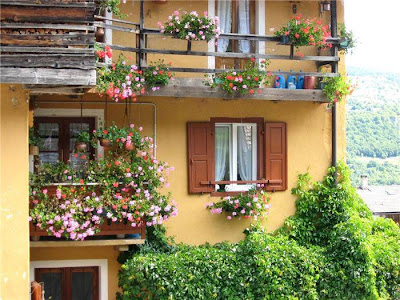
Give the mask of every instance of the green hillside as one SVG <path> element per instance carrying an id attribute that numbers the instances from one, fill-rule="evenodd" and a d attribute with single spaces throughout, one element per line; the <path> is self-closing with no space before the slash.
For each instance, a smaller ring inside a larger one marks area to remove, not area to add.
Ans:
<path id="1" fill-rule="evenodd" d="M 358 87 L 356 91 L 349 99 L 346 105 L 347 111 L 347 161 L 353 171 L 352 180 L 354 185 L 359 185 L 360 179 L 360 175 L 365 174 L 369 176 L 370 185 L 381 185 L 400 184 L 400 73 L 379 73 L 359 68 L 349 68 L 348 72 L 354 83 L 358 83 Z"/>

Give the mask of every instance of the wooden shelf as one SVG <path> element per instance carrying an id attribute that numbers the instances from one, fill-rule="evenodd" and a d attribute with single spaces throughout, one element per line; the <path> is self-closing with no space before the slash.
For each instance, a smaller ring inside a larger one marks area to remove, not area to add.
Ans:
<path id="1" fill-rule="evenodd" d="M 83 247 L 104 246 L 114 246 L 115 249 L 119 251 L 127 251 L 129 245 L 135 245 L 144 244 L 145 240 L 143 239 L 112 239 L 108 240 L 96 240 L 74 241 L 30 241 L 30 248 L 41 248 L 58 247 L 56 248 L 63 247 Z"/>

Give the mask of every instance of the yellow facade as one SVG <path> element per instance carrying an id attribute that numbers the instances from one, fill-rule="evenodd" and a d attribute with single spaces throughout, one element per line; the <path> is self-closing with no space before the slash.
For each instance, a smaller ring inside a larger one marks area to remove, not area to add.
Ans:
<path id="1" fill-rule="evenodd" d="M 145 128 L 145 134 L 157 136 L 157 157 L 175 167 L 175 171 L 170 173 L 170 190 L 179 207 L 179 215 L 167 222 L 167 233 L 178 241 L 191 244 L 214 243 L 226 240 L 235 242 L 243 238 L 243 230 L 250 225 L 248 220 L 226 220 L 223 216 L 211 214 L 205 207 L 206 203 L 219 200 L 207 194 L 201 195 L 188 195 L 188 188 L 186 124 L 191 121 L 208 121 L 212 117 L 230 117 L 234 118 L 261 117 L 266 121 L 279 121 L 287 123 L 288 165 L 288 190 L 271 194 L 271 210 L 265 225 L 269 231 L 279 228 L 287 217 L 295 213 L 295 198 L 290 191 L 295 185 L 297 174 L 309 171 L 313 178 L 322 179 L 331 163 L 331 112 L 327 105 L 308 102 L 275 102 L 259 100 L 238 100 L 150 97 L 140 97 L 139 102 L 154 103 L 158 115 L 154 120 L 154 107 L 132 105 L 132 122 Z M 27 299 L 29 283 L 28 204 L 28 151 L 27 142 L 28 110 L 24 92 L 20 86 L 11 92 L 8 85 L 2 85 L 0 140 L 1 173 L 0 226 L 1 251 L 0 272 L 1 299 Z M 58 260 L 108 259 L 108 299 L 114 299 L 117 290 L 119 264 L 116 259 L 119 253 L 111 247 L 91 247 L 59 248 L 31 248 L 30 261 Z M 146 1 L 145 6 L 146 27 L 156 28 L 156 22 L 165 20 L 175 10 L 197 11 L 201 13 L 209 8 L 207 1 L 170 1 L 162 5 Z M 265 6 L 265 33 L 269 36 L 271 28 L 277 29 L 292 16 L 292 4 L 287 1 L 266 1 Z M 171 61 L 174 66 L 207 68 L 208 58 L 191 56 L 165 56 L 165 61 Z M 271 70 L 315 71 L 315 62 L 283 61 L 273 61 L 270 66 Z M 341 103 L 338 108 L 338 158 L 345 158 L 345 107 Z M 43 96 L 38 98 L 38 109 L 80 109 L 79 100 L 75 100 L 78 104 L 42 104 L 40 100 L 72 100 L 61 96 Z M 118 125 L 127 125 L 123 105 L 109 105 L 107 119 L 109 125 L 113 120 Z M 297 10 L 305 17 L 318 17 L 318 1 L 299 1 Z M 151 41 L 150 47 L 173 46 L 173 49 L 184 49 L 185 42 L 156 36 Z M 122 12 L 128 15 L 128 20 L 138 21 L 139 1 L 128 1 L 122 8 Z M 113 43 L 121 45 L 134 44 L 131 34 L 113 32 Z M 266 54 L 287 54 L 288 48 L 267 42 Z M 105 101 L 94 93 L 84 95 L 83 100 Z M 193 50 L 207 51 L 206 43 L 194 43 Z M 104 104 L 85 104 L 84 109 L 104 109 Z M 343 20 L 343 4 L 338 2 L 338 21 Z M 301 49 L 303 54 L 316 55 L 315 49 Z M 11 100 L 14 96 L 19 99 L 18 105 L 13 107 Z M 342 58 L 339 70 L 343 71 L 344 63 Z M 322 18 L 328 23 L 328 12 Z M 154 56 L 149 55 L 149 60 L 156 60 Z"/>
<path id="2" fill-rule="evenodd" d="M 29 170 L 28 157 L 28 106 L 26 93 L 20 85 L 9 85 L 1 84 L 0 114 L 0 251 L 0 300 L 23 300 L 28 299 L 29 293 L 29 233 L 27 220 L 28 216 L 28 174 Z"/>

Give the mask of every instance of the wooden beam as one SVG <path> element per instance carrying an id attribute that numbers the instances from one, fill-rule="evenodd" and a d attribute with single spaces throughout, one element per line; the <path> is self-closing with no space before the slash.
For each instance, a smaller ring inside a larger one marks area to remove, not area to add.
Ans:
<path id="1" fill-rule="evenodd" d="M 82 45 L 92 45 L 95 43 L 95 39 L 94 34 L 79 34 L 76 33 L 72 34 L 33 34 L 0 34 L 1 44 L 5 45 L 38 46 L 43 46 L 47 45 L 52 46 L 59 46 Z"/>
<path id="2" fill-rule="evenodd" d="M 96 70 L 63 69 L 28 68 L 0 68 L 0 83 L 17 83 L 24 84 L 47 85 L 69 86 L 73 85 L 94 86 L 96 85 Z"/>
<path id="3" fill-rule="evenodd" d="M 1 27 L 4 29 L 35 29 L 39 28 L 52 29 L 70 30 L 85 31 L 94 31 L 94 26 L 80 25 L 59 24 L 45 23 L 3 23 L 5 22 L 1 23 Z"/>
<path id="4" fill-rule="evenodd" d="M 85 9 L 74 7 L 71 8 L 67 7 L 43 7 L 13 6 L 1 5 L 1 14 L 0 19 L 3 23 L 4 21 L 13 22 L 28 22 L 51 23 L 86 22 L 94 20 L 94 8 L 83 8 Z"/>
<path id="5" fill-rule="evenodd" d="M 57 54 L 17 54 L 13 55 L 1 55 L 0 67 L 5 67 L 38 68 L 46 67 L 50 68 L 63 69 L 81 69 L 86 70 L 95 69 L 95 59 L 94 55 L 85 55 L 77 54 L 79 55 Z"/>
<path id="6" fill-rule="evenodd" d="M 85 7 L 94 8 L 96 4 L 92 1 L 79 1 L 81 2 L 73 1 L 69 1 L 63 0 L 65 1 L 44 0 L 18 0 L 12 1 L 2 0 L 0 5 L 22 6 L 28 6 L 43 7 L 47 6 L 54 7 L 72 7 L 87 8 Z"/>
<path id="7" fill-rule="evenodd" d="M 37 53 L 42 54 L 46 53 L 51 54 L 89 54 L 94 55 L 94 49 L 85 47 L 86 48 L 67 48 L 45 47 L 31 47 L 9 46 L 0 46 L 0 52 L 15 53 Z"/>
<path id="8" fill-rule="evenodd" d="M 79 86 L 73 86 L 69 87 L 63 86 L 55 86 L 43 85 L 45 86 L 37 85 L 23 85 L 24 89 L 26 89 L 30 91 L 30 95 L 32 96 L 43 95 L 49 95 L 47 94 L 56 95 L 84 95 L 86 91 L 93 87 Z"/>
<path id="9" fill-rule="evenodd" d="M 251 100 L 292 101 L 306 101 L 324 103 L 328 103 L 329 101 L 325 96 L 321 90 L 309 90 L 303 89 L 295 90 L 268 88 L 262 88 L 260 93 L 256 93 L 252 95 L 241 95 L 239 94 L 231 96 L 227 95 L 227 93 L 221 89 L 217 88 L 213 89 L 204 85 L 203 80 L 199 78 L 176 78 L 167 86 L 162 86 L 158 91 L 147 91 L 144 96 L 159 97 L 191 98 L 200 98 L 204 99 L 209 98 L 214 98 L 230 100 L 242 100 L 246 99 Z"/>
<path id="10" fill-rule="evenodd" d="M 112 239 L 108 240 L 95 240 L 73 241 L 62 241 L 64 240 L 56 241 L 30 241 L 30 248 L 36 248 L 59 247 L 80 247 L 103 246 L 118 246 L 135 245 L 144 244 L 146 240 L 142 239 Z"/>

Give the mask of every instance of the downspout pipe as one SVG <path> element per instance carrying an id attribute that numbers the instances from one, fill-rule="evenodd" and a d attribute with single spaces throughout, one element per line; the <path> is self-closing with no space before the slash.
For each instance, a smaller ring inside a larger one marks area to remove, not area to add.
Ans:
<path id="1" fill-rule="evenodd" d="M 337 104 L 338 103 L 334 102 L 332 108 L 332 164 L 333 168 L 337 166 Z M 331 0 L 331 34 L 333 38 L 337 37 L 337 0 Z M 338 56 L 338 51 L 337 46 L 338 45 L 334 44 L 331 51 L 331 56 Z M 332 73 L 338 73 L 338 62 L 332 62 Z M 335 175 L 336 178 L 336 172 Z"/>

